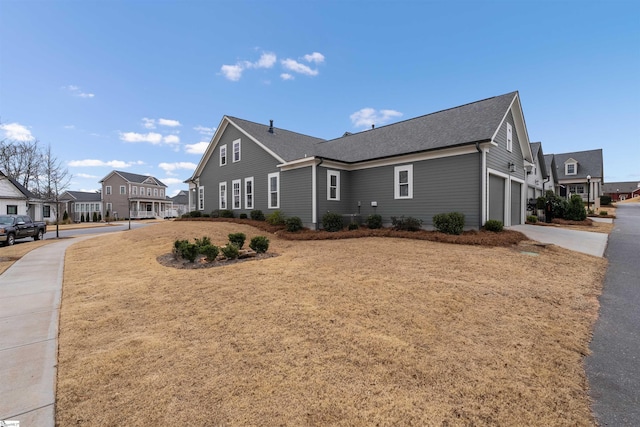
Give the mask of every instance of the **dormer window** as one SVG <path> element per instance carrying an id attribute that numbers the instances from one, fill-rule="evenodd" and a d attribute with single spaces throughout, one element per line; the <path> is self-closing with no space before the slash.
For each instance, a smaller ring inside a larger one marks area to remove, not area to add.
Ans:
<path id="1" fill-rule="evenodd" d="M 577 163 L 566 163 L 565 166 L 565 174 L 568 175 L 576 175 L 577 173 Z"/>

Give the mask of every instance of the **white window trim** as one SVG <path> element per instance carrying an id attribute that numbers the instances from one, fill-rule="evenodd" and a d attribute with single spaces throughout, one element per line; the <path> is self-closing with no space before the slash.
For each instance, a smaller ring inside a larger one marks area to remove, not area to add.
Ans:
<path id="1" fill-rule="evenodd" d="M 238 162 L 241 160 L 241 139 L 239 139 L 232 142 L 232 151 L 233 149 L 232 156 L 232 161 L 233 163 Z M 236 153 L 236 146 L 238 149 L 238 158 L 237 161 L 235 157 Z"/>
<path id="2" fill-rule="evenodd" d="M 224 182 L 220 182 L 219 185 L 219 192 L 218 197 L 219 209 L 227 209 L 227 183 L 226 181 Z"/>
<path id="3" fill-rule="evenodd" d="M 512 127 L 510 123 L 506 123 L 507 138 L 506 145 L 507 151 L 512 152 L 513 148 L 513 138 Z"/>
<path id="4" fill-rule="evenodd" d="M 219 162 L 220 166 L 223 166 L 227 164 L 228 162 L 228 158 L 227 145 L 225 144 L 220 146 L 219 155 Z M 224 163 L 223 160 L 223 156 L 222 154 L 224 150 Z"/>
<path id="5" fill-rule="evenodd" d="M 198 186 L 198 210 L 202 211 L 203 209 L 204 211 L 204 202 L 205 192 L 205 188 L 204 186 L 200 186 L 199 188 Z"/>
<path id="6" fill-rule="evenodd" d="M 565 175 L 577 175 L 577 163 L 574 163 L 573 162 L 565 164 Z M 574 169 L 573 173 L 569 173 L 568 169 L 570 165 L 572 165 L 574 166 L 573 170 Z"/>
<path id="7" fill-rule="evenodd" d="M 245 209 L 253 209 L 255 196 L 254 197 L 255 188 L 254 183 L 254 179 L 253 177 L 249 177 L 244 180 L 245 186 L 244 184 L 245 193 L 244 197 L 245 201 Z M 251 192 L 247 192 L 247 185 L 250 181 L 251 185 Z M 249 203 L 249 199 L 248 196 L 251 195 L 251 203 Z"/>
<path id="8" fill-rule="evenodd" d="M 340 201 L 340 171 L 332 170 L 328 170 L 327 173 L 327 200 L 336 201 Z M 331 197 L 331 177 L 332 177 L 335 176 L 336 178 L 336 197 L 334 198 Z"/>
<path id="9" fill-rule="evenodd" d="M 394 199 L 413 199 L 413 164 L 410 165 L 396 166 L 394 169 Z M 400 187 L 400 172 L 404 172 L 402 171 L 407 171 L 408 187 L 408 196 L 401 196 Z"/>
<path id="10" fill-rule="evenodd" d="M 105 189 L 105 194 L 107 195 L 111 195 L 112 193 L 112 187 L 110 186 L 106 186 Z"/>
<path id="11" fill-rule="evenodd" d="M 238 179 L 239 180 L 233 180 L 232 183 L 232 209 L 236 210 L 242 208 L 242 180 Z M 236 184 L 238 190 L 237 199 L 236 198 L 235 189 L 236 191 Z"/>
<path id="12" fill-rule="evenodd" d="M 125 195 L 126 193 L 126 186 L 122 185 L 120 187 L 120 193 L 118 194 L 122 195 Z"/>
<path id="13" fill-rule="evenodd" d="M 280 187 L 279 172 L 278 172 L 268 174 L 267 186 L 268 192 L 268 209 L 279 209 L 280 201 Z M 276 203 L 275 207 L 272 203 L 271 194 L 272 196 L 271 187 L 271 179 L 276 177 L 276 196 L 277 194 Z"/>
<path id="14" fill-rule="evenodd" d="M 137 195 L 137 188 L 136 186 L 132 186 L 131 191 L 132 189 L 132 195 Z"/>

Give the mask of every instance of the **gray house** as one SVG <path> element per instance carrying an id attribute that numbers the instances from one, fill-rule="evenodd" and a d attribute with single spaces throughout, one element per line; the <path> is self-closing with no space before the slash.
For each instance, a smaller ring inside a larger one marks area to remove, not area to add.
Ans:
<path id="1" fill-rule="evenodd" d="M 432 217 L 439 213 L 458 211 L 465 214 L 467 228 L 479 228 L 489 219 L 498 219 L 508 226 L 524 222 L 526 194 L 526 173 L 534 164 L 518 91 L 353 134 L 348 133 L 334 140 L 325 140 L 278 128 L 272 123 L 265 125 L 225 115 L 189 182 L 189 209 L 210 212 L 217 209 L 229 209 L 238 214 L 260 208 L 266 215 L 278 209 L 288 216 L 298 216 L 309 228 L 319 228 L 323 214 L 329 211 L 347 215 L 358 215 L 362 218 L 374 213 L 380 214 L 387 224 L 392 216 L 410 216 L 421 219 L 425 228 L 432 228 Z"/>
<path id="2" fill-rule="evenodd" d="M 104 218 L 104 213 L 102 207 L 101 192 L 66 191 L 60 196 L 61 208 L 62 213 L 67 212 L 69 219 L 74 222 L 81 222 L 82 217 L 87 222 L 91 222 L 93 219 L 93 214 L 95 213 L 97 217 Z"/>
<path id="3" fill-rule="evenodd" d="M 551 190 L 558 195 L 560 187 L 558 183 L 558 176 L 556 167 L 555 158 L 553 154 L 544 155 L 544 159 L 546 167 L 548 174 L 548 180 L 544 184 L 544 192 Z"/>
<path id="4" fill-rule="evenodd" d="M 535 199 L 543 195 L 545 190 L 545 184 L 549 179 L 549 174 L 546 165 L 541 143 L 539 142 L 535 142 L 530 144 L 531 149 L 534 162 L 533 166 L 527 170 L 527 199 Z"/>
<path id="5" fill-rule="evenodd" d="M 602 188 L 604 175 L 603 168 L 603 153 L 602 149 L 555 154 L 554 157 L 558 179 L 557 183 L 560 185 L 560 196 L 567 197 L 576 194 L 581 196 L 586 203 L 588 199 L 590 205 L 597 209 L 600 205 L 599 197 L 603 194 Z"/>

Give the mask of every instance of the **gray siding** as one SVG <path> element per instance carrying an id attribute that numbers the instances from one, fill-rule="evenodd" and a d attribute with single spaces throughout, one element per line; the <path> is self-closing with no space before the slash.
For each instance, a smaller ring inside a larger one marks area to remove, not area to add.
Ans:
<path id="1" fill-rule="evenodd" d="M 312 166 L 286 171 L 280 173 L 280 209 L 286 216 L 299 216 L 306 227 L 311 227 L 312 223 Z"/>
<path id="2" fill-rule="evenodd" d="M 480 176 L 481 162 L 480 153 L 409 163 L 413 165 L 413 199 L 394 200 L 394 166 L 358 170 L 350 172 L 351 193 L 359 195 L 350 199 L 350 210 L 342 213 L 352 213 L 359 201 L 361 205 L 361 214 L 363 218 L 373 213 L 381 214 L 385 223 L 389 223 L 391 216 L 411 216 L 423 220 L 423 227 L 432 228 L 432 219 L 435 214 L 455 211 L 464 213 L 466 226 L 476 228 L 480 226 Z M 373 200 L 377 202 L 377 208 L 370 207 Z"/>
<path id="3" fill-rule="evenodd" d="M 352 187 L 351 176 L 352 172 L 319 166 L 317 170 L 318 202 L 318 222 L 321 222 L 322 216 L 327 212 L 334 212 L 344 214 L 353 214 L 358 213 L 357 205 L 357 201 L 353 201 L 350 196 L 353 191 Z M 340 200 L 327 200 L 327 178 L 329 170 L 340 172 Z"/>
<path id="4" fill-rule="evenodd" d="M 515 182 L 511 182 L 511 225 L 516 225 L 521 223 L 521 211 L 522 207 L 521 198 L 521 192 L 522 184 Z"/>
<path id="5" fill-rule="evenodd" d="M 219 182 L 227 182 L 227 208 L 234 211 L 237 217 L 240 213 L 249 214 L 251 209 L 245 209 L 244 198 L 244 178 L 254 177 L 254 209 L 260 209 L 267 215 L 275 209 L 268 209 L 268 174 L 280 170 L 275 166 L 280 162 L 232 126 L 228 126 L 221 137 L 219 142 L 209 160 L 204 167 L 200 176 L 200 186 L 204 186 L 205 198 L 203 213 L 208 213 L 219 208 Z M 242 209 L 234 210 L 232 208 L 232 180 L 242 179 L 241 191 Z M 237 139 L 241 139 L 241 160 L 235 164 L 232 160 L 233 152 L 233 142 Z M 220 146 L 227 145 L 227 164 L 222 167 L 219 162 Z M 283 201 L 283 172 L 280 176 L 281 208 Z"/>
<path id="6" fill-rule="evenodd" d="M 505 190 L 506 180 L 500 176 L 494 175 L 490 175 L 488 180 L 489 196 L 489 213 L 488 220 L 497 220 L 504 223 L 505 221 L 504 215 L 505 207 Z"/>
<path id="7" fill-rule="evenodd" d="M 522 150 L 519 142 L 519 138 L 513 118 L 512 113 L 508 112 L 505 122 L 503 122 L 496 136 L 495 141 L 499 146 L 490 148 L 487 157 L 487 166 L 492 169 L 518 178 L 524 180 L 525 175 Z M 507 151 L 507 122 L 511 124 L 512 128 L 513 145 L 512 152 Z M 510 172 L 508 165 L 510 162 L 515 163 L 516 167 L 516 172 Z"/>

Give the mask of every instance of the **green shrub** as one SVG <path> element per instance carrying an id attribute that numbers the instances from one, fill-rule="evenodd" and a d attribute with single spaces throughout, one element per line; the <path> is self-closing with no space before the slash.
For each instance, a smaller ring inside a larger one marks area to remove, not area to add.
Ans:
<path id="1" fill-rule="evenodd" d="M 239 254 L 239 248 L 235 245 L 230 243 L 220 248 L 220 250 L 226 259 L 234 259 L 238 258 Z"/>
<path id="2" fill-rule="evenodd" d="M 190 243 L 185 240 L 180 246 L 178 250 L 178 255 L 183 258 L 188 260 L 189 262 L 193 263 L 197 257 L 199 253 L 199 248 L 196 244 Z"/>
<path id="3" fill-rule="evenodd" d="M 229 243 L 236 246 L 238 249 L 242 249 L 246 239 L 246 235 L 244 233 L 238 232 L 239 233 L 234 233 L 228 234 Z"/>
<path id="4" fill-rule="evenodd" d="M 219 217 L 222 218 L 234 218 L 234 214 L 233 211 L 226 209 L 224 210 L 220 210 L 219 213 Z"/>
<path id="5" fill-rule="evenodd" d="M 97 212 L 93 212 L 92 217 L 92 222 L 98 222 L 98 217 Z"/>
<path id="6" fill-rule="evenodd" d="M 85 218 L 84 214 L 81 214 L 81 217 L 80 222 L 83 223 L 85 222 Z"/>
<path id="7" fill-rule="evenodd" d="M 287 231 L 292 232 L 296 232 L 302 229 L 303 225 L 302 220 L 298 217 L 296 216 L 285 219 L 285 223 Z"/>
<path id="8" fill-rule="evenodd" d="M 452 212 L 450 213 L 445 213 L 434 215 L 433 220 L 433 224 L 436 229 L 437 230 L 444 233 L 457 235 L 461 234 L 464 228 L 465 219 L 464 218 L 464 214 L 457 212 Z"/>
<path id="9" fill-rule="evenodd" d="M 98 213 L 98 221 L 102 221 L 102 217 L 101 213 Z"/>
<path id="10" fill-rule="evenodd" d="M 546 202 L 547 200 L 545 197 L 541 196 L 536 199 L 536 209 L 541 209 L 539 210 L 545 209 Z"/>
<path id="11" fill-rule="evenodd" d="M 357 230 L 359 229 L 359 225 L 356 223 L 350 223 L 348 226 L 348 230 L 352 231 L 353 230 Z"/>
<path id="12" fill-rule="evenodd" d="M 197 210 L 196 210 L 189 212 L 189 216 L 192 218 L 197 218 L 202 216 L 202 212 Z"/>
<path id="13" fill-rule="evenodd" d="M 264 253 L 268 250 L 269 246 L 269 240 L 267 237 L 263 236 L 257 236 L 252 238 L 250 242 L 249 247 L 257 253 Z"/>
<path id="14" fill-rule="evenodd" d="M 284 214 L 279 210 L 277 210 L 267 216 L 266 218 L 266 222 L 270 224 L 275 226 L 280 225 L 284 225 L 285 223 L 286 218 Z"/>
<path id="15" fill-rule="evenodd" d="M 366 223 L 368 228 L 373 229 L 377 229 L 382 228 L 382 219 L 381 215 L 377 214 L 372 214 L 367 217 Z"/>
<path id="16" fill-rule="evenodd" d="M 210 215 L 211 218 L 219 218 L 220 216 L 220 210 L 218 209 L 216 209 L 212 211 Z"/>
<path id="17" fill-rule="evenodd" d="M 537 217 L 536 215 L 529 215 L 528 217 L 527 215 L 526 221 L 532 223 L 537 223 L 538 218 Z"/>
<path id="18" fill-rule="evenodd" d="M 189 243 L 188 240 L 182 240 L 178 239 L 174 241 L 174 248 L 173 250 L 174 254 L 179 255 L 180 255 L 180 253 L 182 246 L 187 244 Z"/>
<path id="19" fill-rule="evenodd" d="M 322 220 L 322 225 L 325 230 L 331 232 L 336 232 L 342 230 L 343 224 L 342 215 L 332 212 L 328 212 L 323 215 Z"/>
<path id="20" fill-rule="evenodd" d="M 198 247 L 202 247 L 207 246 L 212 244 L 211 240 L 209 237 L 205 236 L 203 236 L 202 239 L 198 239 L 198 238 L 195 239 L 195 243 Z"/>
<path id="21" fill-rule="evenodd" d="M 239 216 L 240 219 L 247 219 L 248 217 L 246 213 L 241 213 Z"/>
<path id="22" fill-rule="evenodd" d="M 264 221 L 265 219 L 265 217 L 262 211 L 260 210 L 252 210 L 250 213 L 250 218 L 253 220 Z"/>
<path id="23" fill-rule="evenodd" d="M 209 218 L 210 216 L 210 214 L 204 213 L 202 215 L 203 218 Z"/>
<path id="24" fill-rule="evenodd" d="M 219 253 L 219 249 L 218 247 L 214 245 L 208 244 L 209 245 L 204 245 L 199 247 L 199 253 L 204 255 L 209 262 L 214 262 L 217 257 Z"/>
<path id="25" fill-rule="evenodd" d="M 62 217 L 63 221 L 65 221 L 69 219 L 69 217 L 67 211 L 65 210 L 63 214 L 63 219 Z"/>
<path id="26" fill-rule="evenodd" d="M 607 216 L 608 214 L 608 212 L 603 210 L 599 212 L 599 215 L 602 216 Z"/>
<path id="27" fill-rule="evenodd" d="M 610 196 L 606 195 L 602 195 L 604 196 L 600 196 L 600 204 L 604 206 L 610 205 L 612 200 Z"/>
<path id="28" fill-rule="evenodd" d="M 416 231 L 421 230 L 422 220 L 411 217 L 407 217 L 401 216 L 400 218 L 392 217 L 391 216 L 392 226 L 395 230 L 402 231 Z"/>
<path id="29" fill-rule="evenodd" d="M 485 230 L 495 232 L 499 232 L 503 231 L 503 225 L 502 221 L 496 220 L 487 220 L 484 225 Z M 537 217 L 533 216 L 536 220 L 537 222 Z"/>
<path id="30" fill-rule="evenodd" d="M 583 221 L 587 215 L 582 197 L 576 194 L 572 195 L 566 212 L 564 218 L 570 220 L 579 221 Z"/>

